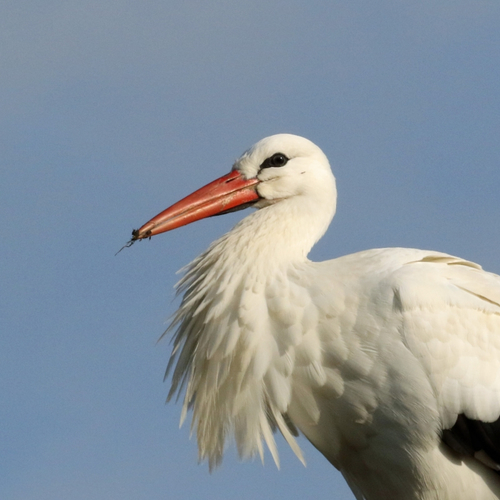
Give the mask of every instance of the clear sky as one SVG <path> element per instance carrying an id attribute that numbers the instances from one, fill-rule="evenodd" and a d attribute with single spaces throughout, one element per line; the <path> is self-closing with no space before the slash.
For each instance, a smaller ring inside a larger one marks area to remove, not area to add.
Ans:
<path id="1" fill-rule="evenodd" d="M 164 404 L 168 386 L 161 381 L 169 354 L 168 340 L 155 344 L 176 306 L 173 290 L 177 271 L 243 216 L 244 212 L 202 221 L 113 255 L 128 239 L 131 231 L 177 199 L 226 172 L 245 149 L 264 136 L 282 132 L 304 135 L 321 146 L 330 159 L 339 185 L 338 211 L 332 227 L 310 256 L 318 261 L 371 247 L 406 246 L 444 251 L 478 262 L 489 270 L 500 273 L 500 4 L 498 0 L 343 1 L 71 0 L 3 0 L 0 4 L 0 216 L 2 230 L 0 272 L 0 498 L 7 500 L 320 499 L 352 499 L 339 474 L 302 438 L 308 467 L 304 468 L 280 440 L 282 467 L 278 472 L 268 453 L 265 462 L 239 463 L 231 447 L 221 468 L 210 476 L 206 464 L 197 465 L 195 438 L 189 440 L 189 426 L 178 429 L 180 405 Z"/>

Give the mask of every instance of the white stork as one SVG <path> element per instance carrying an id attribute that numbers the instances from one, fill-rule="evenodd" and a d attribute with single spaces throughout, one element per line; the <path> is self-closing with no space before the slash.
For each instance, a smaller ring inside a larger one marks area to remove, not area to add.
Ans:
<path id="1" fill-rule="evenodd" d="M 263 455 L 263 441 L 278 464 L 278 455 L 272 433 L 278 428 L 301 461 L 303 456 L 294 438 L 299 430 L 342 474 L 358 499 L 483 500 L 500 497 L 500 277 L 482 270 L 479 265 L 440 252 L 398 248 L 374 249 L 319 263 L 309 261 L 306 255 L 327 229 L 336 209 L 336 186 L 327 158 L 317 146 L 302 137 L 282 134 L 263 139 L 237 159 L 231 172 L 173 205 L 134 232 L 130 243 L 214 215 L 252 206 L 258 210 L 244 219 L 191 263 L 177 288 L 185 294 L 171 326 L 176 327 L 173 350 L 167 371 L 174 367 L 169 397 L 185 391 L 182 421 L 191 408 L 201 459 L 207 459 L 211 469 L 221 462 L 227 440 L 233 435 L 241 458 Z"/>

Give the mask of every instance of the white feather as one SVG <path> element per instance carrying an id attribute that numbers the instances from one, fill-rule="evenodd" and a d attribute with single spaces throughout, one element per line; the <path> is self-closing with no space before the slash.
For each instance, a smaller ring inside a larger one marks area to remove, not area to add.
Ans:
<path id="1" fill-rule="evenodd" d="M 211 469 L 221 462 L 227 440 L 233 435 L 241 457 L 263 456 L 264 441 L 278 466 L 280 462 L 272 432 L 277 427 L 301 461 L 303 457 L 287 423 L 289 419 L 344 475 L 359 499 L 499 499 L 500 482 L 484 456 L 457 461 L 440 441 L 440 432 L 452 426 L 461 412 L 471 419 L 494 421 L 500 416 L 500 277 L 485 272 L 477 265 L 442 253 L 408 249 L 376 249 L 321 263 L 307 261 L 307 252 L 323 234 L 335 212 L 335 182 L 324 154 L 308 140 L 282 134 L 263 140 L 242 156 L 234 166 L 248 178 L 258 177 L 259 207 L 188 266 L 177 290 L 185 296 L 172 324 L 177 326 L 170 369 L 175 363 L 170 396 L 186 387 L 182 419 L 191 407 L 198 440 L 200 459 L 207 459 Z M 278 151 L 290 157 L 287 167 L 259 169 L 263 161 Z"/>

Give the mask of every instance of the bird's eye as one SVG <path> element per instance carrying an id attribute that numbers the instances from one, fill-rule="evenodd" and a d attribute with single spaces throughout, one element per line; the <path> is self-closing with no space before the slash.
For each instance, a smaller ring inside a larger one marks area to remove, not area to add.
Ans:
<path id="1" fill-rule="evenodd" d="M 261 164 L 260 168 L 281 167 L 282 167 L 287 164 L 287 163 L 289 159 L 284 154 L 280 153 L 275 153 L 275 154 L 268 158 Z"/>

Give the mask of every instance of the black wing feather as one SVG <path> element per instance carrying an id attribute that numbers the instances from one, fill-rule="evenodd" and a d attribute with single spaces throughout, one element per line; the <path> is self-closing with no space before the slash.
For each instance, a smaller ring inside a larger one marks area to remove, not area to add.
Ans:
<path id="1" fill-rule="evenodd" d="M 466 456 L 472 456 L 478 458 L 477 453 L 482 452 L 491 460 L 491 464 L 487 464 L 485 460 L 480 460 L 498 472 L 500 472 L 500 418 L 493 422 L 483 422 L 479 420 L 470 419 L 463 414 L 460 414 L 454 426 L 450 429 L 443 430 L 442 435 L 442 440 L 457 454 L 461 457 Z"/>

